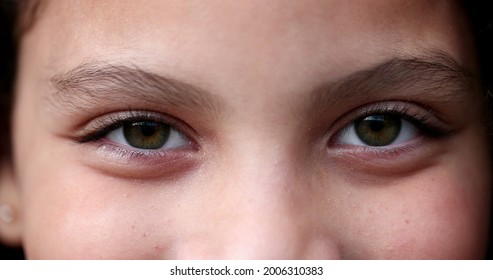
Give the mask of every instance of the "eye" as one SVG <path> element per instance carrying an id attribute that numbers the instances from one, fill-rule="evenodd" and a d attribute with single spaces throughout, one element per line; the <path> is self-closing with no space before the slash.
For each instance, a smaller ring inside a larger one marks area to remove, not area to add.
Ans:
<path id="1" fill-rule="evenodd" d="M 151 121 L 138 121 L 136 122 L 128 122 L 124 123 L 119 127 L 111 131 L 106 135 L 106 139 L 122 145 L 129 146 L 141 150 L 152 150 L 173 149 L 183 147 L 188 145 L 190 141 L 181 133 L 169 125 L 162 123 Z"/>
<path id="2" fill-rule="evenodd" d="M 421 133 L 415 125 L 398 115 L 392 114 L 375 114 L 362 117 L 358 119 L 342 130 L 337 139 L 339 143 L 358 146 L 364 146 L 379 147 L 393 145 L 398 145 L 409 141 L 417 137 Z"/>

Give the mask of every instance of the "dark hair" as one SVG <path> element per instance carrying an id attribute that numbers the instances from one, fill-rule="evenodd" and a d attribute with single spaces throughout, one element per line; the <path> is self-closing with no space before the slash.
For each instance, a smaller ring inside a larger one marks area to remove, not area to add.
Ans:
<path id="1" fill-rule="evenodd" d="M 477 0 L 469 1 L 465 0 L 461 2 L 469 17 L 469 20 L 472 25 L 475 38 L 477 51 L 480 65 L 481 77 L 484 89 L 486 95 L 485 100 L 486 115 L 490 126 L 490 141 L 492 148 L 491 160 L 493 161 L 493 139 L 492 134 L 493 128 L 492 124 L 493 116 L 493 13 L 491 10 L 489 1 L 481 0 Z M 490 235 L 486 258 L 491 260 L 493 257 L 493 239 L 492 235 L 493 225 L 493 204 L 490 211 Z"/>
<path id="2" fill-rule="evenodd" d="M 18 12 L 17 11 L 19 5 L 18 1 L 13 0 L 9 1 L 5 0 L 1 0 L 0 3 L 0 133 L 0 165 L 6 160 L 10 160 L 11 141 L 10 138 L 11 112 L 14 87 L 14 81 L 16 70 L 16 53 L 17 49 L 16 44 L 16 40 L 14 40 L 14 30 Z M 22 249 L 6 247 L 0 243 L 0 259 L 23 259 L 24 255 Z"/>
<path id="3" fill-rule="evenodd" d="M 13 81 L 14 81 L 16 70 L 16 46 L 14 38 L 14 25 L 16 20 L 17 10 L 17 1 L 8 1 L 2 0 L 0 3 L 0 129 L 1 133 L 0 144 L 0 162 L 7 157 L 10 157 L 10 137 L 4 137 L 10 135 L 10 133 L 3 133 L 10 131 L 10 119 L 12 104 Z"/>
<path id="4" fill-rule="evenodd" d="M 24 29 L 28 29 L 34 18 L 35 11 L 39 2 L 30 0 L 0 0 L 0 133 L 0 163 L 4 160 L 9 160 L 11 151 L 10 128 L 11 130 L 11 113 L 13 102 L 14 83 L 16 71 L 17 53 L 17 39 Z M 477 0 L 467 1 L 465 0 L 460 3 L 466 11 L 473 28 L 479 59 L 482 81 L 485 93 L 485 102 L 486 114 L 490 123 L 490 128 L 493 132 L 492 119 L 493 121 L 493 13 L 489 7 L 488 1 L 482 0 Z M 0 245 L 0 259 L 11 258 L 22 258 L 22 252 L 18 250 L 8 250 Z M 490 243 L 488 247 L 488 252 L 486 257 L 490 260 L 493 256 L 493 238 L 490 238 Z M 492 223 L 489 224 L 493 226 L 493 215 L 491 215 Z M 492 144 L 493 151 L 493 141 L 490 141 Z"/>
<path id="5" fill-rule="evenodd" d="M 486 94 L 486 111 L 490 124 L 490 128 L 493 131 L 491 124 L 493 117 L 493 13 L 490 8 L 490 2 L 483 0 L 477 0 L 467 1 L 465 0 L 461 2 L 469 17 L 469 20 L 472 25 L 476 42 L 476 48 L 479 59 L 482 83 Z"/>

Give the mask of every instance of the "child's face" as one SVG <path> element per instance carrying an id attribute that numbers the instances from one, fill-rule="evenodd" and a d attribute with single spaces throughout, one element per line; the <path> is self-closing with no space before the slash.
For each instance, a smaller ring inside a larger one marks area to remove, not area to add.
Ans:
<path id="1" fill-rule="evenodd" d="M 42 4 L 33 28 L 24 35 L 21 47 L 14 119 L 14 169 L 22 216 L 22 239 L 28 258 L 364 258 L 482 258 L 487 244 L 490 188 L 488 143 L 471 40 L 460 8 L 446 1 L 153 1 L 51 1 Z"/>

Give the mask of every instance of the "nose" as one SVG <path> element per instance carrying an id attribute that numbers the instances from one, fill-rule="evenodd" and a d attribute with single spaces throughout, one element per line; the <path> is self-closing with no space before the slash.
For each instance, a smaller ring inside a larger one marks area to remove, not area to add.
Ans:
<path id="1" fill-rule="evenodd" d="M 219 259 L 339 259 L 341 255 L 338 244 L 331 234 L 330 229 L 325 226 L 326 222 L 320 223 L 324 218 L 318 214 L 319 200 L 311 193 L 313 189 L 305 175 L 299 172 L 294 160 L 280 154 L 286 155 L 290 153 L 264 153 L 231 166 L 227 179 L 221 183 L 221 187 L 215 209 L 210 218 L 214 223 L 214 237 L 207 248 L 208 252 L 203 252 L 209 257 Z"/>
<path id="2" fill-rule="evenodd" d="M 222 255 L 217 256 L 218 258 L 235 259 L 340 259 L 339 249 L 335 240 L 328 231 L 321 227 L 311 213 L 303 212 L 303 207 L 299 207 L 295 201 L 282 196 L 273 197 L 265 196 L 257 199 L 252 199 L 237 207 L 233 220 L 229 220 L 220 237 L 224 246 L 222 250 L 218 250 Z"/>

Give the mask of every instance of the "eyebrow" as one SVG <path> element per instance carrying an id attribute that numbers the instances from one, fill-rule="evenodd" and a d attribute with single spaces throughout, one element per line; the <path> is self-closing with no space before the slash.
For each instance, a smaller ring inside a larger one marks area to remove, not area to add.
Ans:
<path id="1" fill-rule="evenodd" d="M 325 114 L 335 108 L 363 105 L 362 100 L 367 102 L 381 100 L 415 100 L 421 98 L 426 100 L 428 104 L 441 103 L 460 102 L 475 89 L 474 76 L 466 68 L 462 67 L 447 53 L 436 50 L 429 50 L 425 55 L 417 57 L 395 57 L 375 66 L 351 74 L 335 82 L 327 82 L 313 90 L 306 99 L 306 113 L 310 119 L 321 114 Z M 64 108 L 88 109 L 99 103 L 103 106 L 109 102 L 120 102 L 125 99 L 126 104 L 139 104 L 143 102 L 171 107 L 213 118 L 217 117 L 221 112 L 221 99 L 204 89 L 190 83 L 152 73 L 135 66 L 114 65 L 102 62 L 90 62 L 82 64 L 63 74 L 55 76 L 51 79 L 57 92 L 49 101 Z"/>
<path id="2" fill-rule="evenodd" d="M 410 100 L 424 100 L 431 107 L 440 103 L 458 103 L 463 102 L 467 95 L 477 90 L 475 78 L 469 70 L 463 67 L 451 56 L 443 51 L 435 50 L 427 50 L 424 55 L 417 57 L 396 57 L 370 68 L 353 73 L 338 81 L 326 83 L 312 91 L 309 97 L 307 107 L 311 110 L 308 115 L 327 112 L 328 108 L 336 108 L 343 106 L 363 105 L 361 100 L 369 102 L 380 100 L 399 100 L 403 101 Z"/>
<path id="3" fill-rule="evenodd" d="M 209 115 L 215 115 L 219 113 L 220 101 L 218 97 L 199 87 L 189 83 L 166 77 L 141 69 L 136 66 L 113 65 L 108 63 L 98 62 L 89 62 L 78 66 L 64 74 L 53 76 L 51 80 L 57 92 L 52 97 L 50 101 L 56 105 L 63 104 L 64 107 L 74 107 L 78 109 L 84 109 L 92 107 L 95 103 L 108 104 L 100 101 L 107 101 L 118 102 L 124 100 L 128 104 L 141 104 L 142 102 L 154 104 L 158 102 L 162 105 L 189 111 L 194 111 Z"/>

